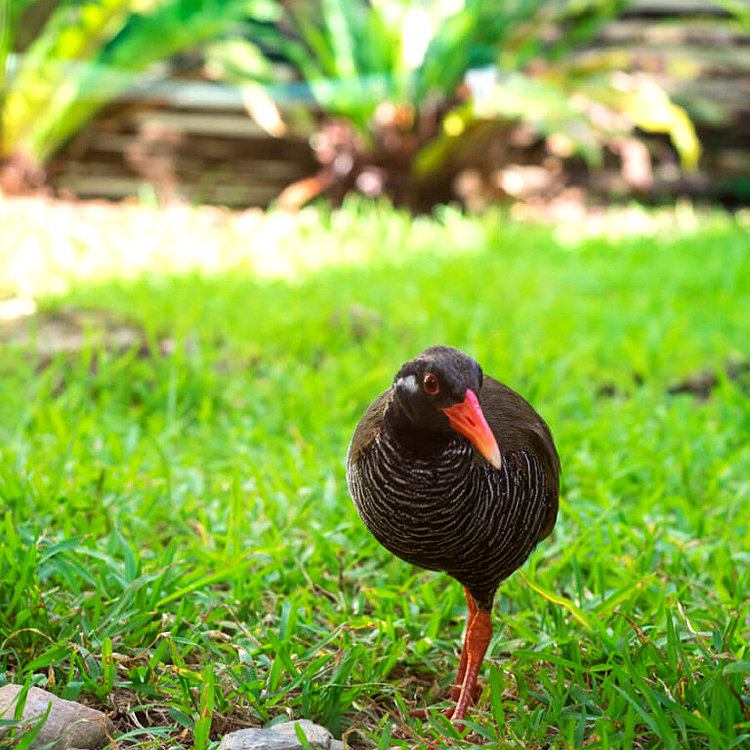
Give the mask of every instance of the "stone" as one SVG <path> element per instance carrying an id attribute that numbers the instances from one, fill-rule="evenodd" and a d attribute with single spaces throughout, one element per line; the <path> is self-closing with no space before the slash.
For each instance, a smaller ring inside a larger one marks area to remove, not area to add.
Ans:
<path id="1" fill-rule="evenodd" d="M 334 739 L 329 730 L 306 719 L 301 719 L 262 729 L 244 729 L 225 735 L 222 739 L 218 750 L 303 750 L 303 746 L 297 737 L 294 725 L 299 725 L 303 731 L 311 747 L 317 750 L 344 750 L 344 743 Z"/>
<path id="2" fill-rule="evenodd" d="M 52 743 L 51 750 L 97 750 L 107 744 L 113 732 L 113 725 L 104 713 L 76 702 L 62 699 L 40 688 L 31 687 L 28 692 L 22 716 L 25 720 L 43 716 L 47 710 L 47 706 L 51 704 L 49 713 L 43 727 L 31 745 L 32 750 Z M 5 721 L 14 717 L 16 698 L 22 689 L 22 685 L 8 684 L 0 688 L 0 715 Z"/>

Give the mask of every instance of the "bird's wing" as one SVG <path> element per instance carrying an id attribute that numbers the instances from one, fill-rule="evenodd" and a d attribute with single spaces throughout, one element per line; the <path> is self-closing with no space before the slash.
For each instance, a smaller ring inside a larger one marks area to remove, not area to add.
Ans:
<path id="1" fill-rule="evenodd" d="M 550 534 L 555 524 L 558 508 L 559 478 L 561 469 L 559 459 L 549 427 L 543 419 L 525 399 L 507 386 L 485 374 L 479 396 L 480 403 L 486 418 L 500 447 L 501 452 L 524 451 L 537 457 L 544 470 L 549 509 L 539 536 L 539 542 Z"/>
<path id="2" fill-rule="evenodd" d="M 392 389 L 388 389 L 375 399 L 370 405 L 358 423 L 351 441 L 348 453 L 348 462 L 352 463 L 357 461 L 366 447 L 376 438 L 379 433 L 385 412 L 392 395 Z"/>

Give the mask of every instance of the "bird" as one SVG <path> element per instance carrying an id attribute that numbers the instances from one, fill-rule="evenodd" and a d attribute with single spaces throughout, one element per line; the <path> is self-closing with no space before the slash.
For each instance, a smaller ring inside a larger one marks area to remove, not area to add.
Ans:
<path id="1" fill-rule="evenodd" d="M 430 570 L 443 571 L 463 585 L 468 608 L 466 628 L 456 676 L 450 694 L 452 706 L 444 712 L 456 724 L 461 724 L 468 709 L 482 692 L 477 678 L 492 634 L 491 610 L 498 585 L 524 563 L 538 543 L 551 534 L 557 519 L 561 465 L 552 434 L 546 422 L 521 395 L 484 372 L 477 361 L 457 348 L 441 345 L 429 347 L 398 369 L 391 386 L 372 402 L 356 426 L 346 457 L 347 488 L 361 519 L 380 544 L 406 562 Z M 427 711 L 413 711 L 411 715 L 424 717 Z"/>

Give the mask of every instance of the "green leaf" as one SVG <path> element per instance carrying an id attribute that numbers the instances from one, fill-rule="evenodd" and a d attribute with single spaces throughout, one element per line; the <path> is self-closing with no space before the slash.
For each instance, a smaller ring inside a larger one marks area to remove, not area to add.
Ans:
<path id="1" fill-rule="evenodd" d="M 208 746 L 210 729 L 211 729 L 211 717 L 202 717 L 197 720 L 193 729 L 194 739 L 194 750 L 205 750 Z"/>
<path id="2" fill-rule="evenodd" d="M 310 742 L 307 736 L 299 723 L 295 721 L 294 726 L 294 731 L 297 739 L 301 745 L 306 750 L 313 750 L 313 747 Z"/>
<path id="3" fill-rule="evenodd" d="M 750 674 L 750 662 L 746 661 L 737 661 L 727 664 L 722 669 L 723 674 Z"/>

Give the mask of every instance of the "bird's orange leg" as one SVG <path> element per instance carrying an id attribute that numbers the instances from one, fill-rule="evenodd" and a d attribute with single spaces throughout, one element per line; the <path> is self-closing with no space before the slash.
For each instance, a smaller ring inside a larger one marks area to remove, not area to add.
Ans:
<path id="1" fill-rule="evenodd" d="M 467 630 L 464 647 L 466 651 L 466 662 L 464 675 L 456 705 L 451 716 L 451 721 L 460 722 L 465 716 L 467 707 L 474 697 L 477 686 L 477 677 L 492 635 L 492 626 L 490 613 L 485 611 L 477 610 L 469 624 Z"/>
<path id="2" fill-rule="evenodd" d="M 477 700 L 481 691 L 481 686 L 477 683 L 476 678 L 492 633 L 492 628 L 489 613 L 479 612 L 475 600 L 468 590 L 464 588 L 468 608 L 466 633 L 464 639 L 455 681 L 451 688 L 450 700 L 457 702 L 455 707 L 444 709 L 443 713 L 450 718 L 459 720 L 464 717 L 467 705 L 472 704 Z M 425 709 L 409 711 L 409 716 L 417 718 L 427 718 L 427 713 Z M 470 663 L 472 675 L 466 676 Z M 464 705 L 459 716 L 457 714 L 460 705 Z M 481 615 L 485 616 L 480 621 L 476 619 Z"/>
<path id="3" fill-rule="evenodd" d="M 454 702 L 458 701 L 460 694 L 466 669 L 467 655 L 467 637 L 469 627 L 477 611 L 477 606 L 475 600 L 466 587 L 464 587 L 468 610 L 467 617 L 467 630 L 464 639 L 456 677 L 451 689 L 451 693 L 450 697 Z M 477 698 L 481 688 L 477 685 L 471 698 L 473 703 Z"/>

